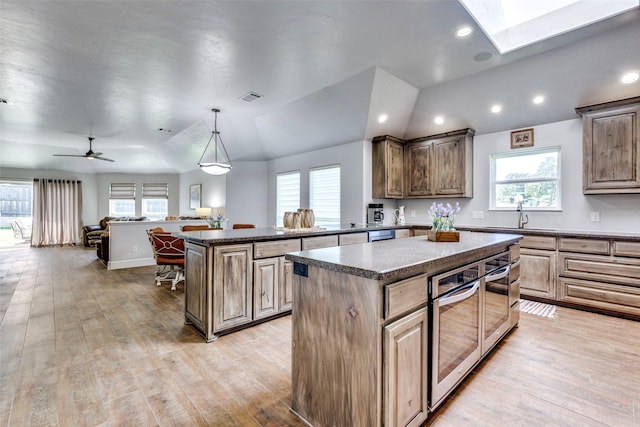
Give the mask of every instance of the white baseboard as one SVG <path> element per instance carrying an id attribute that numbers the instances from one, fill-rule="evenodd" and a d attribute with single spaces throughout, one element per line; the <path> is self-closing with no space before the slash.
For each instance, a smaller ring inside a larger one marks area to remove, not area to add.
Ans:
<path id="1" fill-rule="evenodd" d="M 112 270 L 129 268 L 145 266 L 156 265 L 156 262 L 154 258 L 142 258 L 138 259 L 134 259 L 118 261 L 109 261 L 108 266 L 108 270 Z"/>

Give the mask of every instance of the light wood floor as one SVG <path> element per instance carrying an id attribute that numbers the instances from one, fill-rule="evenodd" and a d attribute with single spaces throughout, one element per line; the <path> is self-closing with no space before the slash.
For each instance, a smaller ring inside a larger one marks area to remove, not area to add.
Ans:
<path id="1" fill-rule="evenodd" d="M 176 292 L 154 286 L 153 267 L 108 271 L 95 259 L 95 251 L 83 248 L 0 249 L 0 425 L 23 426 L 95 426 L 199 425 L 220 426 L 290 426 L 303 425 L 287 410 L 290 399 L 290 316 L 229 335 L 207 345 L 182 320 L 183 291 L 180 284 Z M 522 313 L 520 326 L 484 361 L 428 423 L 435 426 L 640 426 L 640 323 L 561 308 L 555 320 Z"/>

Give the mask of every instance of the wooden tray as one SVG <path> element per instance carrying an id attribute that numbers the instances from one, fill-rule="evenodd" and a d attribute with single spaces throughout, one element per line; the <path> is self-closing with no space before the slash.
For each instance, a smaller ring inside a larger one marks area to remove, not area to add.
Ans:
<path id="1" fill-rule="evenodd" d="M 441 231 L 439 232 L 431 230 L 427 230 L 427 237 L 429 241 L 444 242 L 458 242 L 461 234 L 457 231 Z"/>

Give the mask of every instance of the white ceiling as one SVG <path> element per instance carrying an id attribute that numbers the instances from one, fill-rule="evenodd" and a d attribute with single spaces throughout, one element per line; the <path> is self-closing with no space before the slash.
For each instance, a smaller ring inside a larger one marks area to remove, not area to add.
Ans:
<path id="1" fill-rule="evenodd" d="M 389 1 L 53 1 L 1 0 L 0 5 L 0 96 L 10 101 L 0 105 L 0 167 L 65 170 L 81 172 L 178 173 L 194 169 L 213 127 L 212 107 L 221 108 L 217 125 L 232 161 L 269 159 L 365 139 L 382 133 L 400 137 L 418 137 L 472 126 L 479 134 L 575 118 L 574 107 L 640 95 L 640 83 L 622 87 L 617 81 L 623 71 L 640 69 L 640 13 L 635 10 L 501 56 L 457 0 Z M 88 135 L 96 137 L 93 148 L 116 163 L 51 156 L 55 153 L 84 154 L 88 149 Z M 463 24 L 471 24 L 476 31 L 464 40 L 454 37 L 455 30 Z M 238 99 L 252 90 L 265 96 L 252 104 Z M 530 98 L 539 93 L 546 95 L 546 103 L 533 106 Z M 477 62 L 473 57 L 486 51 L 494 54 L 489 60 Z M 504 105 L 499 115 L 489 112 L 492 102 Z M 446 117 L 443 126 L 432 122 L 436 113 Z M 376 117 L 385 112 L 390 118 L 380 125 Z"/>

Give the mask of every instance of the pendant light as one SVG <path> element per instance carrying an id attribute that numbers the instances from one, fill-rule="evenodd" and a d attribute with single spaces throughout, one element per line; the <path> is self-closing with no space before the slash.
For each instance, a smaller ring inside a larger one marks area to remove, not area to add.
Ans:
<path id="1" fill-rule="evenodd" d="M 225 147 L 220 136 L 220 133 L 217 129 L 217 114 L 221 111 L 218 109 L 213 109 L 210 111 L 214 112 L 214 129 L 202 155 L 197 165 L 205 172 L 212 175 L 222 175 L 228 173 L 232 168 L 230 160 Z M 208 148 L 213 140 L 214 146 L 214 162 L 207 162 L 203 163 L 202 160 Z M 224 157 L 218 158 L 218 150 L 220 149 L 224 154 Z"/>

